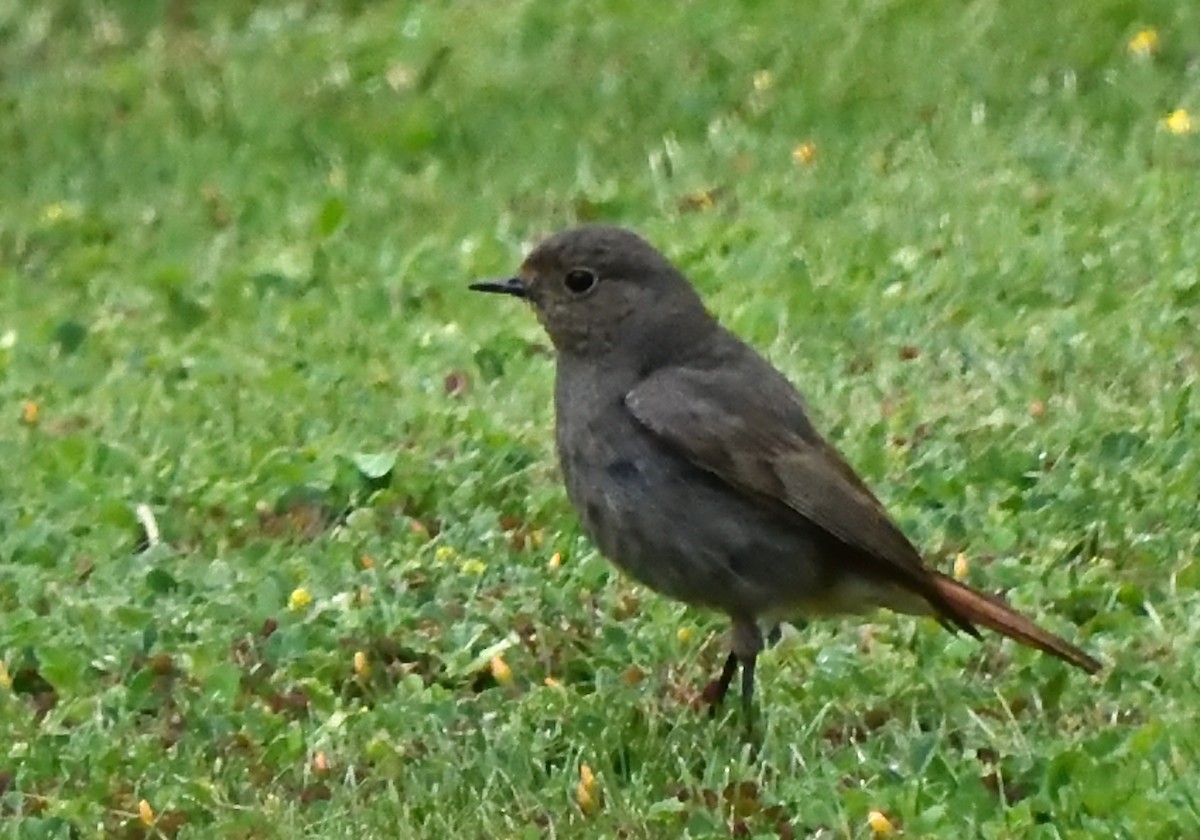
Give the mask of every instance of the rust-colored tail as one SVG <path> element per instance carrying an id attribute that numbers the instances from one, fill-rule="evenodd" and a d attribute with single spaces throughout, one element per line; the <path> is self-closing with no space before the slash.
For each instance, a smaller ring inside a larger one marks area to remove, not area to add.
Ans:
<path id="1" fill-rule="evenodd" d="M 1027 646 L 1046 652 L 1090 673 L 1097 673 L 1102 667 L 1100 662 L 1077 647 L 1044 629 L 1008 606 L 999 598 L 973 589 L 935 571 L 933 581 L 942 602 L 951 608 L 955 618 L 990 629 Z"/>

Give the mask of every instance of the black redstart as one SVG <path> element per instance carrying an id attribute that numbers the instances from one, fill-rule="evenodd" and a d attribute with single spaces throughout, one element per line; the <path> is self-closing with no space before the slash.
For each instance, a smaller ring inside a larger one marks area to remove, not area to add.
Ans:
<path id="1" fill-rule="evenodd" d="M 1102 667 L 1096 659 L 1011 609 L 1001 599 L 975 590 L 931 568 L 840 454 L 814 429 L 800 394 L 774 366 L 712 318 L 688 279 L 643 238 L 622 228 L 583 226 L 551 236 L 531 252 L 514 278 L 472 284 L 473 290 L 509 294 L 529 301 L 557 351 L 555 399 L 557 447 L 568 496 L 601 552 L 637 580 L 668 597 L 726 612 L 732 620 L 731 653 L 706 695 L 719 704 L 741 664 L 744 719 L 751 720 L 756 657 L 763 647 L 763 630 L 785 620 L 887 607 L 902 613 L 935 616 L 945 627 L 978 636 L 977 624 L 1055 656 L 1092 674 Z"/>

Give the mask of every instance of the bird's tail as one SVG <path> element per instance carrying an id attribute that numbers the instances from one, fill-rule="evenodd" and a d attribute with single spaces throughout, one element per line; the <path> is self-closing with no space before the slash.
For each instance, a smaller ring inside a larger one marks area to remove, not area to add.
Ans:
<path id="1" fill-rule="evenodd" d="M 950 608 L 955 618 L 990 629 L 1022 644 L 1048 653 L 1090 673 L 1097 673 L 1102 667 L 1100 662 L 1074 645 L 1042 628 L 1004 603 L 1000 598 L 973 589 L 943 574 L 934 572 L 933 583 L 941 602 Z"/>

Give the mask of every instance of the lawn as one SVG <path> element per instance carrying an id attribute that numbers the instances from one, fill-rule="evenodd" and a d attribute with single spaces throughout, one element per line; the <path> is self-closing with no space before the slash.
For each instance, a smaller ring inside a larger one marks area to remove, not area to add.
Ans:
<path id="1" fill-rule="evenodd" d="M 0 0 L 0 831 L 12 838 L 714 837 L 1131 838 L 1200 837 L 1200 507 L 1200 4 L 1178 0 L 658 3 L 571 0 L 266 2 L 244 0 Z M 823 427 L 936 564 L 1008 599 L 1107 663 L 1095 679 L 991 635 L 981 643 L 904 616 L 821 621 L 791 633 L 759 661 L 760 739 L 745 743 L 735 704 L 710 721 L 696 699 L 726 653 L 723 619 L 666 601 L 620 577 L 584 538 L 561 489 L 552 446 L 552 357 L 534 317 L 514 302 L 467 292 L 470 280 L 510 273 L 539 236 L 588 219 L 634 226 L 681 264 L 725 323 L 760 348 L 805 391 Z"/>

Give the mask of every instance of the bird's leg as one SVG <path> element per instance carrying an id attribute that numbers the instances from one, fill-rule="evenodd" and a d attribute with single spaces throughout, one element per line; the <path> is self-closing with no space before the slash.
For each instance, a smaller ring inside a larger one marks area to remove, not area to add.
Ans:
<path id="1" fill-rule="evenodd" d="M 756 619 L 740 617 L 733 620 L 732 633 L 732 655 L 736 657 L 742 668 L 741 686 L 742 690 L 742 707 L 744 722 L 748 733 L 752 730 L 753 718 L 753 701 L 756 665 L 756 660 L 764 645 L 763 636 Z"/>
<path id="2" fill-rule="evenodd" d="M 725 661 L 719 678 L 708 683 L 702 693 L 702 700 L 709 705 L 709 716 L 715 716 L 717 709 L 722 703 L 738 667 L 738 659 L 734 653 L 730 652 Z"/>
<path id="3" fill-rule="evenodd" d="M 742 705 L 743 717 L 749 729 L 752 722 L 754 685 L 757 655 L 742 662 Z"/>
<path id="4" fill-rule="evenodd" d="M 714 715 L 726 695 L 739 666 L 742 670 L 741 686 L 743 719 L 749 732 L 753 721 L 753 698 L 757 656 L 764 646 L 764 638 L 757 622 L 753 618 L 739 617 L 733 619 L 731 635 L 731 650 L 724 663 L 720 676 L 705 687 L 701 697 L 710 705 L 710 715 Z"/>

